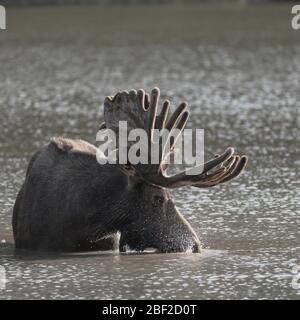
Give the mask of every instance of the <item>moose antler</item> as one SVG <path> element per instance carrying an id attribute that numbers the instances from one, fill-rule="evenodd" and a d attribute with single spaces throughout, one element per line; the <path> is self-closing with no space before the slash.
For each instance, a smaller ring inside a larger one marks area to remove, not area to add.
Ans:
<path id="1" fill-rule="evenodd" d="M 128 130 L 137 129 L 143 129 L 147 131 L 148 135 L 148 150 L 158 145 L 159 155 L 159 159 L 158 164 L 134 164 L 120 165 L 122 170 L 129 174 L 134 175 L 152 184 L 168 188 L 174 188 L 188 185 L 202 188 L 211 187 L 228 181 L 239 175 L 244 168 L 247 162 L 247 156 L 242 156 L 234 155 L 234 148 L 228 148 L 224 153 L 205 163 L 201 167 L 200 174 L 191 174 L 198 168 L 193 168 L 172 176 L 166 175 L 167 164 L 166 160 L 174 150 L 174 147 L 177 139 L 184 129 L 189 116 L 188 104 L 183 101 L 169 117 L 170 102 L 167 99 L 163 104 L 161 112 L 157 115 L 158 103 L 161 91 L 157 88 L 153 88 L 150 96 L 141 89 L 137 91 L 133 90 L 129 92 L 125 91 L 117 93 L 114 97 L 107 97 L 104 102 L 104 115 L 106 128 L 113 130 L 118 136 L 119 132 L 119 121 L 126 121 Z M 154 139 L 154 128 L 166 133 L 163 140 L 161 135 L 158 139 Z M 174 129 L 177 129 L 177 136 L 171 134 Z M 165 152 L 167 144 L 169 147 L 169 152 Z"/>

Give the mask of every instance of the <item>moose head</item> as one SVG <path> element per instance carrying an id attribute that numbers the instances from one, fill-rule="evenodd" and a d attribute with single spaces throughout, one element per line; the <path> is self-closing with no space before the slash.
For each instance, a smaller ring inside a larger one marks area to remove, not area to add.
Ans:
<path id="1" fill-rule="evenodd" d="M 100 127 L 112 130 L 118 137 L 120 121 L 126 121 L 129 130 L 138 129 L 146 129 L 147 137 L 148 163 L 144 164 L 140 163 L 134 164 L 129 161 L 125 164 L 117 164 L 118 168 L 128 179 L 125 195 L 130 201 L 130 214 L 136 218 L 121 231 L 120 247 L 122 251 L 127 246 L 132 249 L 142 251 L 149 247 L 155 248 L 162 252 L 181 252 L 185 251 L 200 252 L 200 243 L 198 237 L 188 222 L 179 212 L 172 200 L 168 189 L 190 186 L 204 188 L 215 186 L 230 180 L 239 175 L 247 163 L 247 157 L 235 155 L 233 148 L 228 148 L 225 152 L 202 165 L 199 174 L 191 174 L 198 171 L 194 168 L 169 176 L 167 172 L 170 157 L 174 152 L 177 139 L 184 129 L 190 113 L 186 102 L 181 103 L 174 112 L 170 115 L 170 102 L 167 100 L 163 102 L 160 113 L 158 113 L 160 92 L 159 88 L 154 88 L 149 96 L 143 89 L 118 92 L 114 97 L 106 97 L 104 104 L 104 122 Z M 158 162 L 151 163 L 150 154 L 153 149 L 158 150 Z M 163 134 L 154 137 L 155 130 Z M 128 143 L 125 152 L 131 147 L 133 143 Z"/>

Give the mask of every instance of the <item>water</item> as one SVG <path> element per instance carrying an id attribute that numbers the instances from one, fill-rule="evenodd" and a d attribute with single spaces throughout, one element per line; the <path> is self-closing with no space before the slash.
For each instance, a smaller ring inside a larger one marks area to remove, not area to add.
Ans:
<path id="1" fill-rule="evenodd" d="M 292 268 L 300 264 L 299 206 L 300 194 L 299 182 L 300 150 L 299 144 L 300 128 L 300 32 L 290 30 L 290 6 L 244 7 L 164 7 L 94 8 L 10 9 L 8 31 L 0 33 L 0 166 L 0 242 L 0 264 L 6 275 L 6 282 L 0 282 L 0 299 L 64 298 L 117 299 L 137 298 L 222 299 L 300 299 L 300 290 L 292 287 L 293 274 Z M 11 227 L 12 209 L 16 195 L 23 181 L 28 160 L 35 149 L 46 143 L 51 136 L 81 137 L 93 143 L 98 126 L 101 122 L 101 106 L 104 96 L 112 94 L 119 90 L 142 87 L 148 90 L 159 85 L 163 94 L 171 98 L 173 105 L 184 99 L 190 102 L 192 114 L 189 127 L 205 128 L 205 145 L 207 157 L 232 145 L 241 153 L 247 154 L 250 159 L 247 169 L 242 176 L 226 185 L 208 189 L 183 188 L 172 192 L 174 200 L 199 235 L 205 248 L 202 254 L 142 254 L 94 253 L 54 255 L 14 250 Z"/>

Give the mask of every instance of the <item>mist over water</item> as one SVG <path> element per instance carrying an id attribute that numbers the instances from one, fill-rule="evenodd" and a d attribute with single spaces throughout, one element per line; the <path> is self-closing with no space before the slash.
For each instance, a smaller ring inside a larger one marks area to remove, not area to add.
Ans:
<path id="1" fill-rule="evenodd" d="M 6 288 L 0 290 L 0 299 L 64 298 L 117 299 L 137 298 L 171 299 L 258 299 L 299 299 L 300 291 L 292 288 L 292 267 L 300 264 L 299 206 L 300 200 L 299 176 L 300 158 L 300 33 L 290 29 L 290 6 L 275 6 L 247 8 L 226 6 L 217 9 L 212 7 L 167 7 L 92 8 L 26 9 L 12 10 L 10 26 L 0 37 L 0 227 L 0 258 L 0 265 L 6 269 Z M 12 209 L 18 191 L 24 179 L 28 161 L 35 150 L 47 143 L 51 136 L 80 137 L 94 144 L 98 126 L 102 121 L 102 104 L 105 96 L 121 90 L 141 87 L 149 91 L 155 86 L 160 86 L 163 98 L 169 97 L 174 106 L 184 99 L 190 103 L 191 115 L 188 127 L 205 129 L 205 155 L 207 159 L 233 145 L 238 153 L 248 155 L 250 160 L 245 173 L 228 184 L 209 189 L 183 188 L 172 192 L 174 201 L 199 235 L 204 248 L 202 254 L 142 254 L 94 253 L 53 255 L 14 250 L 11 226 Z M 154 13 L 158 19 L 154 26 L 152 19 Z M 21 19 L 28 21 L 22 28 Z M 73 23 L 81 16 L 80 24 Z"/>

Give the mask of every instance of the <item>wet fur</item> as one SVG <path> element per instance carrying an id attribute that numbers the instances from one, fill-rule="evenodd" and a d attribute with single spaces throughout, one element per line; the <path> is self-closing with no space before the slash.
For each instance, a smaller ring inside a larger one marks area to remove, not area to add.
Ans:
<path id="1" fill-rule="evenodd" d="M 200 249 L 199 241 L 191 227 L 176 209 L 166 190 L 140 182 L 133 181 L 113 165 L 100 165 L 96 160 L 96 147 L 84 141 L 59 138 L 51 139 L 49 144 L 34 154 L 30 162 L 27 171 L 25 181 L 16 199 L 13 214 L 13 230 L 16 248 L 23 248 L 47 250 L 75 251 L 104 250 L 123 249 L 127 246 L 134 250 L 142 251 L 148 247 L 154 247 L 163 252 L 185 251 L 191 248 L 196 252 Z M 167 201 L 156 205 L 156 196 Z M 122 234 L 119 245 L 118 231 Z"/>

